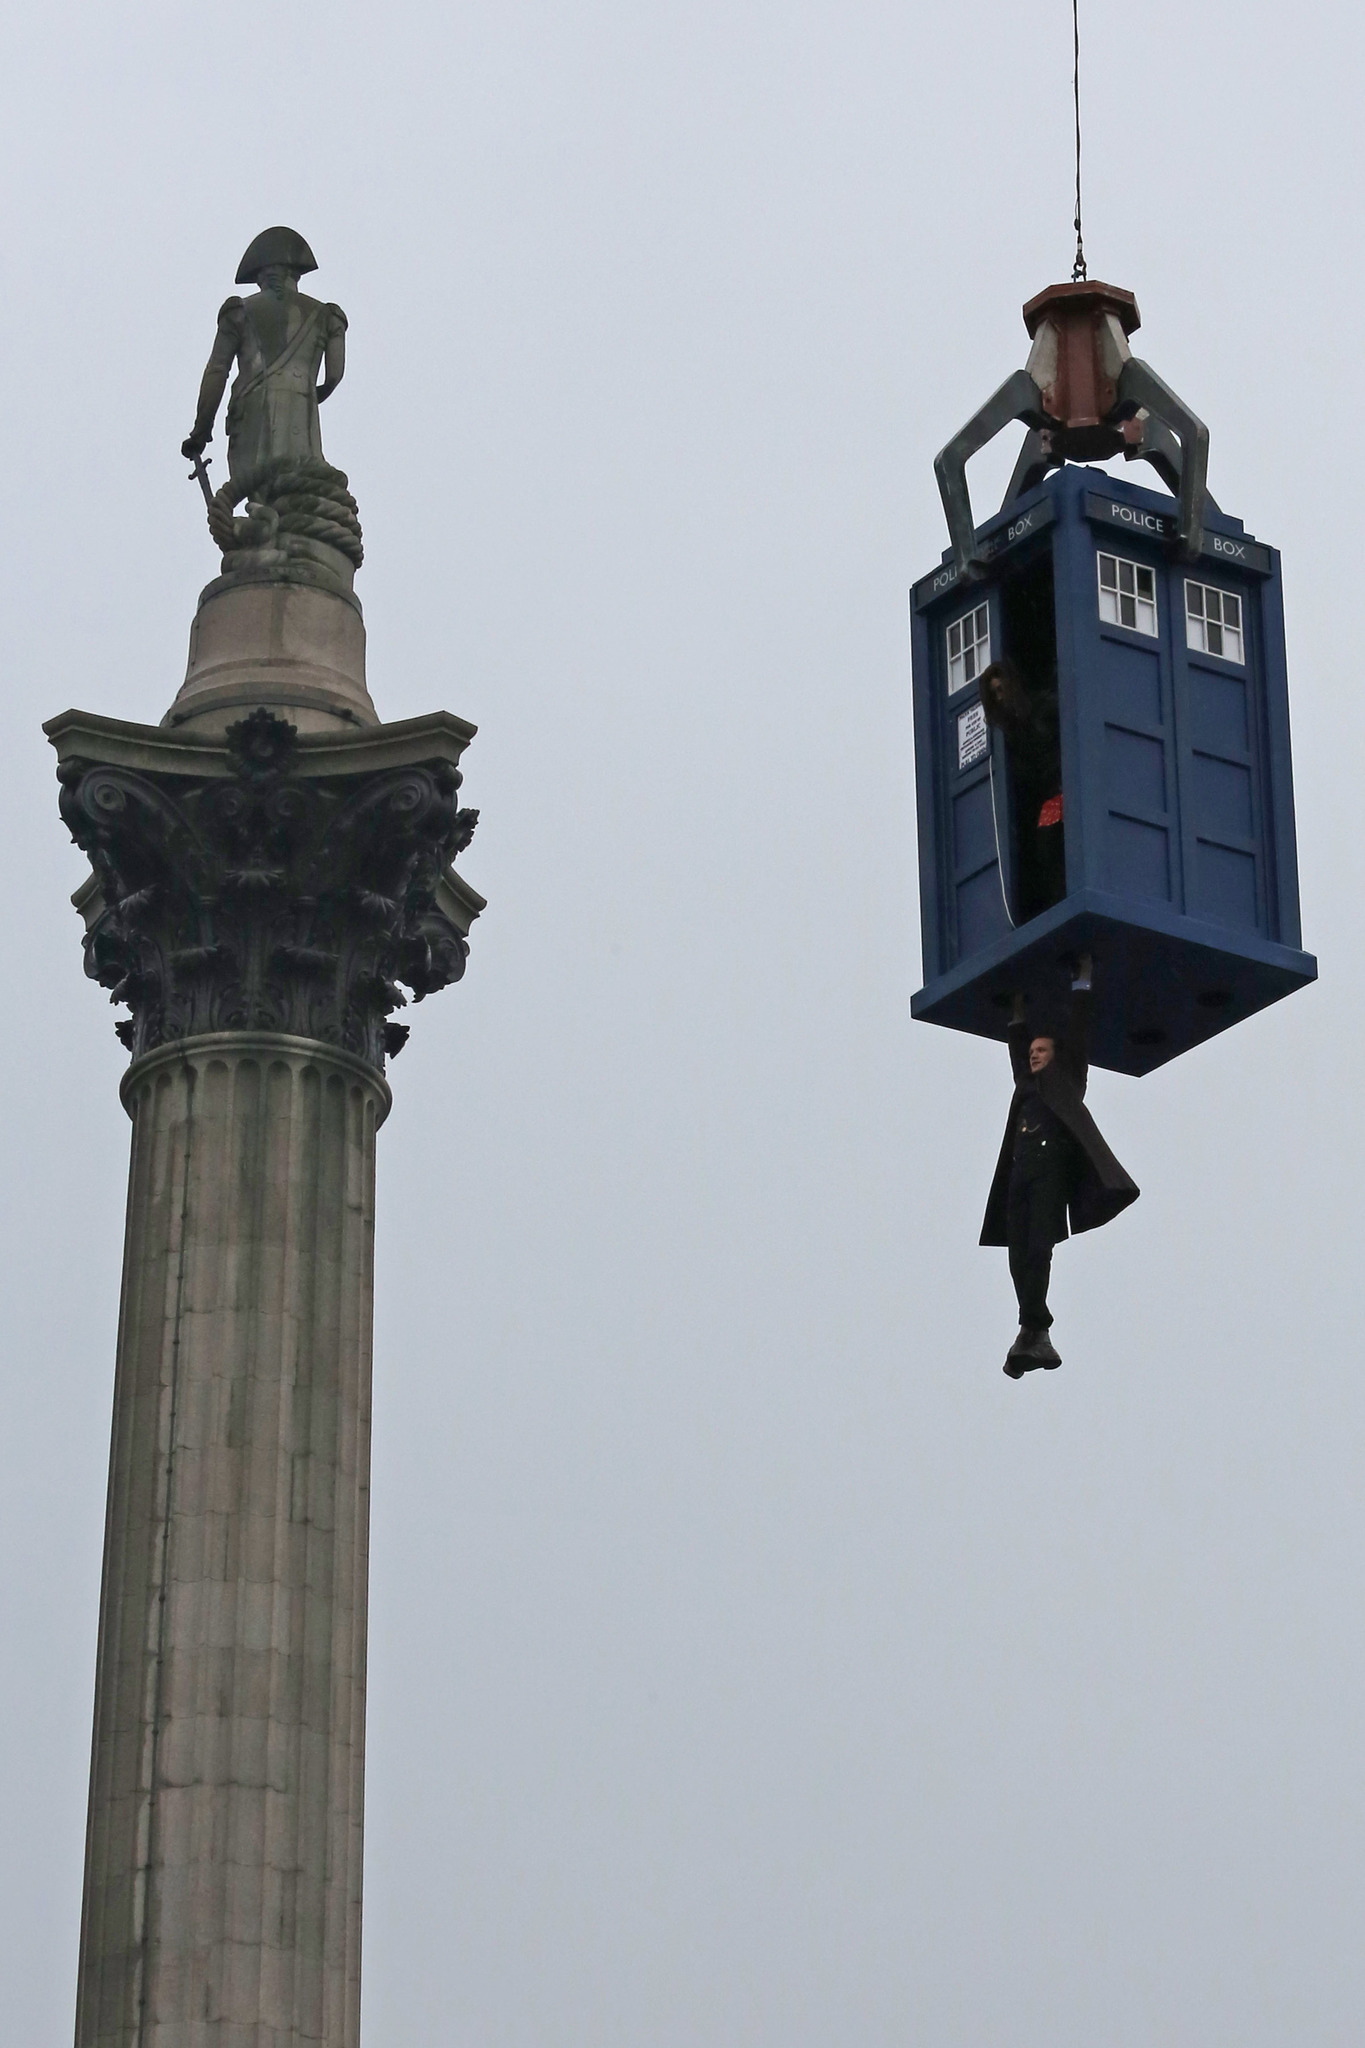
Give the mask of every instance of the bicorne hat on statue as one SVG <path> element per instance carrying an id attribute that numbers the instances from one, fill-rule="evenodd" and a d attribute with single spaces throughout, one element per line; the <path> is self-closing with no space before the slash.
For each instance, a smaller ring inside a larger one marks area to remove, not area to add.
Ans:
<path id="1" fill-rule="evenodd" d="M 239 284 L 255 283 L 263 269 L 272 264 L 287 266 L 301 275 L 316 270 L 318 266 L 309 245 L 297 231 L 284 226 L 274 226 L 258 234 L 248 246 L 237 269 L 235 282 Z"/>

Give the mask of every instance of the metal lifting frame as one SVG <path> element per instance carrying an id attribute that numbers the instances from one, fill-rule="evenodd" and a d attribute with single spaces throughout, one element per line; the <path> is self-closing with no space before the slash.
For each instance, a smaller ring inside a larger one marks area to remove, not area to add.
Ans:
<path id="1" fill-rule="evenodd" d="M 1016 370 L 935 457 L 934 466 L 956 562 L 963 575 L 978 572 L 984 563 L 975 541 L 975 528 L 965 471 L 968 460 L 1015 419 L 1030 428 L 1002 502 L 1001 511 L 1068 459 L 1073 441 L 1077 458 L 1086 460 L 1122 452 L 1127 460 L 1146 459 L 1179 500 L 1177 528 L 1182 556 L 1193 558 L 1200 551 L 1207 494 L 1208 429 L 1144 360 L 1129 355 L 1117 375 L 1117 402 L 1098 426 L 1075 427 L 1048 415 L 1041 388 L 1027 369 Z M 1136 435 L 1125 431 L 1130 424 L 1138 426 Z"/>

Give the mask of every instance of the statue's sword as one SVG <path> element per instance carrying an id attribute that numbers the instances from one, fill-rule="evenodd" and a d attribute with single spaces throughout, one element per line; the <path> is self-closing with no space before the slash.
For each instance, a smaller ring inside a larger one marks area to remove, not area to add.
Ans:
<path id="1" fill-rule="evenodd" d="M 191 478 L 198 481 L 207 507 L 211 507 L 213 502 L 213 493 L 207 475 L 207 465 L 201 453 L 193 458 L 193 467 L 190 473 Z"/>

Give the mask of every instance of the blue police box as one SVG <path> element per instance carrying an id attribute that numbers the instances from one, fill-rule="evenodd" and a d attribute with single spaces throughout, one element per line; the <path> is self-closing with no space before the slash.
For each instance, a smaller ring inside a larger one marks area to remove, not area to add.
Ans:
<path id="1" fill-rule="evenodd" d="M 1193 563 L 1175 556 L 1175 501 L 1086 467 L 1066 466 L 977 531 L 986 571 L 965 581 L 951 553 L 911 591 L 914 718 L 924 985 L 911 1001 L 912 1017 L 1003 1040 L 1014 991 L 1056 1008 L 1068 989 L 1071 963 L 1085 951 L 1095 958 L 1091 1057 L 1096 1065 L 1140 1076 L 1317 977 L 1316 960 L 1301 949 L 1280 557 L 1207 501 L 1201 553 Z M 1055 694 L 1064 859 L 1052 858 L 1050 888 L 1029 853 L 1037 819 L 1022 814 L 1015 762 L 983 711 L 979 680 L 988 664 L 1006 658 L 1035 700 Z"/>

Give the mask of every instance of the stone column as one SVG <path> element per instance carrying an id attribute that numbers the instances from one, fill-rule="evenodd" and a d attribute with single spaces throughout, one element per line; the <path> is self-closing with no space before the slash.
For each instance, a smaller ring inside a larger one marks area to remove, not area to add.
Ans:
<path id="1" fill-rule="evenodd" d="M 459 758 L 474 729 L 448 714 L 377 725 L 363 684 L 363 642 L 347 619 L 307 657 L 311 593 L 236 597 L 236 629 L 196 633 L 186 687 L 161 728 L 70 712 L 46 726 L 57 752 L 62 814 L 93 870 L 74 900 L 84 919 L 86 969 L 128 1013 L 115 1027 L 133 1057 L 121 1090 L 134 1127 L 103 1576 L 76 2048 L 355 2048 L 358 2043 L 375 1139 L 391 1100 L 384 1068 L 409 1035 L 393 1012 L 460 978 L 479 898 L 453 869 L 477 816 L 458 807 Z"/>
<path id="2" fill-rule="evenodd" d="M 375 1132 L 389 1105 L 388 1085 L 368 1066 L 319 1042 L 244 1032 L 206 1035 L 144 1055 L 122 1085 L 133 1136 L 97 1684 L 77 2038 L 78 2044 L 352 2044 L 358 2039 Z"/>

